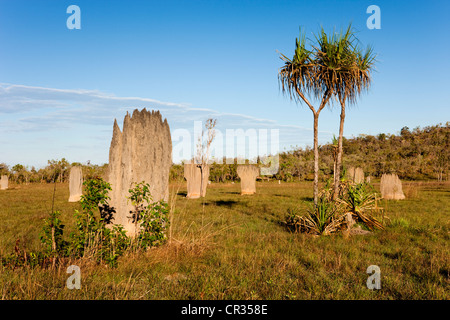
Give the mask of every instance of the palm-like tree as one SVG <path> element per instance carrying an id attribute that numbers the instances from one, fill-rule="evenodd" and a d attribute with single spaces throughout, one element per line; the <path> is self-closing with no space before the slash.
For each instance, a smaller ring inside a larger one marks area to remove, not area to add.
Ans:
<path id="1" fill-rule="evenodd" d="M 358 96 L 363 90 L 367 90 L 370 84 L 370 72 L 373 66 L 374 58 L 372 48 L 368 47 L 364 54 L 358 45 L 358 40 L 355 36 L 350 25 L 345 32 L 333 33 L 330 38 L 322 28 L 319 34 L 315 36 L 316 42 L 309 51 L 306 47 L 305 36 L 300 29 L 300 35 L 296 42 L 294 56 L 291 60 L 281 53 L 281 58 L 284 62 L 284 66 L 280 68 L 278 76 L 283 93 L 288 93 L 291 99 L 306 103 L 313 113 L 314 117 L 314 202 L 317 206 L 318 194 L 318 165 L 319 161 L 318 144 L 318 121 L 319 115 L 332 96 L 337 98 L 341 106 L 341 118 L 339 135 L 334 188 L 334 196 L 339 188 L 340 169 L 342 161 L 342 146 L 343 128 L 345 117 L 345 103 L 355 103 Z M 321 100 L 319 107 L 315 109 L 306 96 Z"/>
<path id="2" fill-rule="evenodd" d="M 313 113 L 314 123 L 313 125 L 314 131 L 314 205 L 317 206 L 318 196 L 318 181 L 319 163 L 318 140 L 318 123 L 319 115 L 328 102 L 332 95 L 332 91 L 323 87 L 318 76 L 318 66 L 315 52 L 307 49 L 306 44 L 305 35 L 300 31 L 300 36 L 296 40 L 296 45 L 293 59 L 288 58 L 280 52 L 281 58 L 284 62 L 284 66 L 280 70 L 278 76 L 283 93 L 289 94 L 290 98 L 296 101 L 304 101 Z M 312 96 L 321 100 L 319 107 L 316 109 L 306 96 Z"/>
<path id="3" fill-rule="evenodd" d="M 342 164 L 343 144 L 343 133 L 346 107 L 346 103 L 355 104 L 359 95 L 364 91 L 369 89 L 371 81 L 371 72 L 374 66 L 375 58 L 372 47 L 368 46 L 364 53 L 359 46 L 359 41 L 355 36 L 350 24 L 346 32 L 334 33 L 330 39 L 322 28 L 320 35 L 316 38 L 318 43 L 317 52 L 318 75 L 323 86 L 335 96 L 339 102 L 341 107 L 339 135 L 338 140 L 338 146 L 334 176 L 334 188 L 333 199 L 337 198 L 339 190 L 340 176 Z"/>

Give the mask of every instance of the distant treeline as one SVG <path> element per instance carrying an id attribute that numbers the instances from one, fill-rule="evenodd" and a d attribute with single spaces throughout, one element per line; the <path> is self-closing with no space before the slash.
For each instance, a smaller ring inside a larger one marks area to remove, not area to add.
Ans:
<path id="1" fill-rule="evenodd" d="M 402 128 L 399 135 L 387 134 L 382 133 L 375 136 L 369 135 L 361 135 L 350 139 L 343 138 L 343 146 L 344 152 L 343 161 L 344 171 L 351 167 L 361 167 L 366 175 L 378 178 L 384 173 L 396 173 L 401 179 L 410 180 L 449 180 L 450 146 L 450 121 L 444 125 L 440 124 L 411 130 L 407 127 Z M 279 153 L 279 170 L 277 174 L 269 177 L 276 180 L 291 181 L 313 180 L 314 157 L 312 148 L 299 148 L 290 151 Z M 320 180 L 325 181 L 333 176 L 334 156 L 337 144 L 329 143 L 319 147 L 320 159 L 319 165 L 320 171 Z M 222 182 L 239 180 L 236 171 L 238 159 L 234 159 L 234 164 L 220 164 L 212 163 L 210 171 L 210 180 L 214 182 Z M 171 180 L 183 180 L 183 165 L 172 165 Z"/>
<path id="2" fill-rule="evenodd" d="M 48 164 L 45 168 L 37 169 L 34 167 L 28 168 L 21 164 L 17 164 L 11 167 L 4 164 L 0 163 L 0 175 L 7 174 L 10 181 L 20 184 L 25 183 L 50 183 L 54 181 L 59 182 L 64 182 L 68 181 L 71 167 L 74 166 L 81 166 L 82 168 L 84 179 L 88 179 L 97 176 L 104 176 L 108 165 L 107 164 L 101 165 L 96 165 L 88 163 L 86 164 L 76 163 L 78 162 L 70 163 L 64 158 L 60 160 L 48 160 Z"/>
<path id="3" fill-rule="evenodd" d="M 402 128 L 399 135 L 387 134 L 382 133 L 375 136 L 369 135 L 361 135 L 347 140 L 344 136 L 343 143 L 344 154 L 343 159 L 344 172 L 349 167 L 362 167 L 366 176 L 379 177 L 384 173 L 397 173 L 402 180 L 449 180 L 450 176 L 450 121 L 444 125 L 440 124 L 411 130 L 407 127 Z M 12 167 L 0 163 L 0 174 L 7 174 L 12 181 L 19 183 L 28 183 L 33 182 L 48 183 L 53 181 L 64 182 L 68 180 L 71 166 L 82 165 L 84 179 L 96 176 L 104 176 L 108 165 L 99 165 L 70 163 L 63 158 L 62 160 L 49 160 L 46 167 L 38 170 L 18 164 Z M 279 173 L 266 178 L 287 181 L 313 180 L 313 170 L 314 158 L 312 148 L 299 148 L 279 154 Z M 214 163 L 210 165 L 210 180 L 214 182 L 231 182 L 239 179 L 236 172 L 238 166 L 236 158 L 233 164 L 226 164 L 226 160 L 221 164 Z M 337 145 L 331 142 L 319 147 L 320 157 L 320 178 L 323 182 L 333 176 L 334 156 Z M 182 181 L 184 177 L 184 169 L 183 164 L 174 164 L 170 170 L 170 181 Z"/>
<path id="4" fill-rule="evenodd" d="M 344 171 L 350 167 L 362 167 L 366 176 L 379 177 L 384 173 L 396 173 L 401 179 L 410 180 L 449 180 L 450 146 L 450 121 L 443 125 L 429 126 L 422 129 L 418 127 L 412 130 L 407 127 L 402 128 L 399 135 L 387 134 L 382 133 L 375 136 L 371 135 L 361 135 L 349 139 L 343 138 L 343 163 Z M 280 171 L 276 178 L 289 181 L 296 180 L 313 180 L 313 151 L 310 147 L 286 152 L 280 154 Z M 334 143 L 330 143 L 320 146 L 320 176 L 323 181 L 333 175 L 334 159 L 333 155 L 337 147 Z"/>

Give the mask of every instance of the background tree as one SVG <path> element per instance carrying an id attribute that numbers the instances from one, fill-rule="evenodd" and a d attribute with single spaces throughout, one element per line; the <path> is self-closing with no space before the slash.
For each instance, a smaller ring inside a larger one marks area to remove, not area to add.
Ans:
<path id="1" fill-rule="evenodd" d="M 9 169 L 8 165 L 7 165 L 4 163 L 0 163 L 0 176 L 3 175 L 9 175 Z"/>
<path id="2" fill-rule="evenodd" d="M 15 164 L 11 169 L 13 176 L 14 179 L 17 184 L 27 182 L 27 171 L 26 167 L 21 164 Z"/>
<path id="3" fill-rule="evenodd" d="M 48 160 L 48 165 L 47 167 L 53 177 L 50 179 L 53 181 L 58 181 L 58 179 L 60 183 L 64 182 L 68 177 L 69 167 L 69 162 L 64 158 L 60 159 L 62 160 Z"/>

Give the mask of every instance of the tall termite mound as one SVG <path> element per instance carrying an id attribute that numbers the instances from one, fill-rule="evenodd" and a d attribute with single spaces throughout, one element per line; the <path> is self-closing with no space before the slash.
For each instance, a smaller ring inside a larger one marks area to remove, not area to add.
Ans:
<path id="1" fill-rule="evenodd" d="M 4 190 L 8 189 L 8 176 L 6 175 L 2 175 L 0 179 L 0 190 Z"/>
<path id="2" fill-rule="evenodd" d="M 111 185 L 110 199 L 109 204 L 114 213 L 114 223 L 123 225 L 125 230 L 129 233 L 134 233 L 135 228 L 131 218 L 133 208 L 127 199 L 130 190 L 134 183 L 144 182 L 150 184 L 150 191 L 153 201 L 163 200 L 168 202 L 169 194 L 169 173 L 172 162 L 172 144 L 170 130 L 167 120 L 163 120 L 159 111 L 147 111 L 144 107 L 143 111 L 134 110 L 131 117 L 128 111 L 124 119 L 122 132 L 115 119 L 109 154 L 109 162 L 107 180 Z"/>
<path id="3" fill-rule="evenodd" d="M 68 202 L 77 202 L 81 200 L 82 193 L 83 181 L 82 168 L 79 166 L 75 166 L 70 169 L 69 183 L 69 190 L 70 194 Z"/>
<path id="4" fill-rule="evenodd" d="M 363 169 L 359 167 L 355 168 L 354 167 L 350 167 L 347 172 L 347 178 L 352 181 L 358 184 L 361 183 L 363 183 L 365 179 L 364 178 L 364 173 Z"/>
<path id="5" fill-rule="evenodd" d="M 237 173 L 240 178 L 241 182 L 241 194 L 244 195 L 248 195 L 256 193 L 256 179 L 258 176 L 260 171 L 258 167 L 251 165 L 239 165 L 237 168 Z"/>
<path id="6" fill-rule="evenodd" d="M 405 199 L 405 196 L 402 190 L 402 185 L 401 181 L 397 175 L 395 174 L 383 174 L 381 178 L 380 185 L 380 189 L 382 196 L 382 198 L 387 199 L 400 200 Z"/>
<path id="7" fill-rule="evenodd" d="M 206 196 L 206 191 L 209 178 L 210 169 L 209 165 L 205 165 L 203 175 L 203 182 L 202 179 L 202 173 L 201 166 L 193 161 L 192 162 L 184 164 L 184 177 L 187 182 L 187 198 L 191 199 L 195 199 Z"/>

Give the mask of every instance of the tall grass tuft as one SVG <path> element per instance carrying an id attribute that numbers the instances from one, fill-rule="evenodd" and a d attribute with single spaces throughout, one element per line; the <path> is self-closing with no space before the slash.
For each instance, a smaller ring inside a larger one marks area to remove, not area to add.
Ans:
<path id="1" fill-rule="evenodd" d="M 306 215 L 300 217 L 295 210 L 290 210 L 286 218 L 286 225 L 294 228 L 294 231 L 316 235 L 327 235 L 341 231 L 346 226 L 345 217 L 339 209 L 335 202 L 330 201 L 325 196 L 318 199 L 317 205 L 311 204 L 308 209 Z"/>
<path id="2" fill-rule="evenodd" d="M 346 192 L 342 197 L 337 199 L 337 202 L 342 205 L 342 208 L 345 214 L 351 214 L 353 219 L 362 223 L 371 230 L 378 229 L 385 229 L 381 222 L 376 219 L 373 214 L 378 207 L 377 204 L 376 192 L 371 185 L 364 183 L 358 184 L 348 184 Z"/>
<path id="3" fill-rule="evenodd" d="M 360 222 L 370 230 L 379 229 L 384 229 L 383 223 L 374 216 L 384 210 L 378 207 L 376 193 L 372 186 L 366 183 L 355 184 L 354 182 L 344 180 L 340 185 L 337 199 L 333 201 L 333 185 L 328 184 L 321 192 L 317 205 L 311 205 L 304 216 L 299 214 L 298 210 L 293 209 L 289 210 L 285 218 L 284 224 L 297 232 L 308 233 L 318 235 L 326 235 L 350 229 L 355 222 Z"/>

